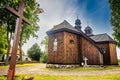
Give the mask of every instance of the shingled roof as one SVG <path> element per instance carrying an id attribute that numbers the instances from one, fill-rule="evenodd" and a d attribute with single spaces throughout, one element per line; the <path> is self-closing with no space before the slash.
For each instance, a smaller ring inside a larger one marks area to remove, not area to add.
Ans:
<path id="1" fill-rule="evenodd" d="M 69 31 L 70 32 L 79 34 L 79 31 L 76 29 L 70 24 L 65 20 L 63 22 L 53 27 L 51 30 L 47 31 L 47 34 L 56 32 L 66 30 L 64 31 Z"/>
<path id="2" fill-rule="evenodd" d="M 112 42 L 116 43 L 107 33 L 101 34 L 96 35 L 88 36 L 82 31 L 80 29 L 80 31 L 76 29 L 69 23 L 65 20 L 63 22 L 53 27 L 53 28 L 46 32 L 48 35 L 52 33 L 54 33 L 62 31 L 66 31 L 77 34 L 82 35 L 86 38 L 96 46 L 95 43 L 96 42 Z"/>
<path id="3" fill-rule="evenodd" d="M 116 42 L 106 33 L 102 34 L 101 34 L 90 36 L 89 37 L 96 42 Z"/>

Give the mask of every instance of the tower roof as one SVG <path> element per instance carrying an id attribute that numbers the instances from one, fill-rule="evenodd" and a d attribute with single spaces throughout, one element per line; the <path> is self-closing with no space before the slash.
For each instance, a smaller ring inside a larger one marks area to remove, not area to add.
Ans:
<path id="1" fill-rule="evenodd" d="M 89 36 L 93 35 L 93 31 L 91 27 L 88 25 L 84 30 L 87 35 Z"/>
<path id="2" fill-rule="evenodd" d="M 88 25 L 85 29 L 85 31 L 88 30 L 92 30 L 92 28 Z"/>
<path id="3" fill-rule="evenodd" d="M 80 19 L 77 18 L 75 21 L 75 25 L 77 25 L 77 26 L 81 25 L 81 23 Z"/>

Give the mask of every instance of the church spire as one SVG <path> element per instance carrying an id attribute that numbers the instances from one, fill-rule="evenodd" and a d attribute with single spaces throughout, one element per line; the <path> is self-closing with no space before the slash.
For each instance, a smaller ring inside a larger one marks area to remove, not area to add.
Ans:
<path id="1" fill-rule="evenodd" d="M 79 30 L 81 30 L 81 23 L 80 18 L 79 20 L 77 15 L 77 19 L 75 21 L 75 28 Z"/>
<path id="2" fill-rule="evenodd" d="M 93 31 L 91 27 L 89 25 L 87 21 L 87 26 L 84 31 L 85 31 L 85 35 L 86 34 L 89 36 L 93 35 Z"/>

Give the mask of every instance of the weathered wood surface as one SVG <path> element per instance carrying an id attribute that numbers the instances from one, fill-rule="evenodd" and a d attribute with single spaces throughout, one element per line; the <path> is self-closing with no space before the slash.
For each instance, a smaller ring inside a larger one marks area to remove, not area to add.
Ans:
<path id="1" fill-rule="evenodd" d="M 65 31 L 63 32 L 59 32 L 52 34 L 49 35 L 49 39 L 48 56 L 48 63 L 52 63 L 53 65 L 53 63 L 66 64 L 81 64 L 81 62 L 85 62 L 83 60 L 84 57 L 87 57 L 88 59 L 87 63 L 89 64 L 87 65 L 98 65 L 102 64 L 107 65 L 115 64 L 119 63 L 117 61 L 116 49 L 116 45 L 113 43 L 96 43 L 96 46 L 87 39 L 84 36 L 75 34 L 69 32 L 65 32 Z M 53 51 L 53 43 L 56 38 L 58 42 L 57 51 Z M 99 48 L 100 48 L 103 47 L 105 48 L 105 53 L 103 54 L 100 53 Z M 73 40 L 73 43 L 70 43 L 70 40 Z M 97 46 L 99 47 L 96 47 Z"/>
<path id="2" fill-rule="evenodd" d="M 119 64 L 118 63 L 118 61 L 116 51 L 116 44 L 110 43 L 109 43 L 110 51 L 110 64 L 115 65 Z"/>
<path id="3" fill-rule="evenodd" d="M 64 63 L 69 64 L 79 64 L 79 60 L 78 51 L 78 42 L 77 35 L 71 33 L 65 32 L 64 33 L 64 47 L 65 45 L 64 49 L 65 53 L 64 51 Z M 75 41 L 72 43 L 70 43 L 70 39 L 71 40 Z"/>
<path id="4" fill-rule="evenodd" d="M 88 65 L 95 65 L 100 64 L 100 60 L 99 53 L 98 49 L 91 43 L 89 43 L 91 42 L 83 37 L 81 37 L 80 39 L 81 41 L 80 42 L 81 48 L 80 46 L 81 52 L 83 57 L 87 57 L 88 59 Z"/>
<path id="5" fill-rule="evenodd" d="M 48 63 L 63 63 L 64 53 L 64 42 L 63 44 L 64 40 L 63 38 L 65 37 L 63 37 L 64 33 L 62 31 L 61 33 L 57 33 L 55 34 L 49 35 L 49 40 L 48 45 L 49 43 L 48 48 Z M 57 47 L 57 51 L 54 51 L 53 48 L 53 43 L 56 38 L 58 43 Z"/>

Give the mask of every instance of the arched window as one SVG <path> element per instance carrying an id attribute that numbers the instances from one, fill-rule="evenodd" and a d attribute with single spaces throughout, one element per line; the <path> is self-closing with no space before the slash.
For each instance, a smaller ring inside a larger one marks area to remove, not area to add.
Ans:
<path id="1" fill-rule="evenodd" d="M 106 49 L 102 46 L 101 45 L 100 50 L 104 53 L 106 53 Z"/>
<path id="2" fill-rule="evenodd" d="M 54 39 L 53 46 L 53 51 L 57 51 L 57 39 Z"/>

